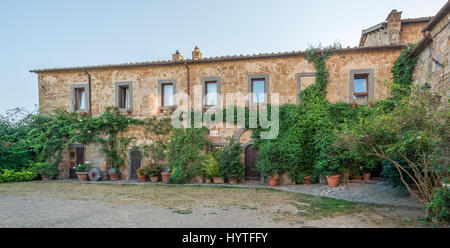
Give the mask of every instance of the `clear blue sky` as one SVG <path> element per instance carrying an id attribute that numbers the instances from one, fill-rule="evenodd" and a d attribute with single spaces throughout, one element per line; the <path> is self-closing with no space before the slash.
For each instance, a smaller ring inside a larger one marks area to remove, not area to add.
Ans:
<path id="1" fill-rule="evenodd" d="M 170 59 L 173 52 L 177 49 L 186 57 L 190 57 L 195 44 L 199 46 L 205 57 L 215 56 L 301 50 L 320 42 L 325 45 L 338 41 L 345 47 L 358 45 L 361 30 L 383 21 L 393 8 L 403 12 L 402 18 L 410 18 L 434 15 L 446 2 L 446 0 L 312 0 L 221 0 L 158 1 L 110 0 L 38 0 L 0 0 L 0 114 L 15 107 L 24 107 L 28 110 L 33 110 L 38 101 L 37 75 L 28 72 L 30 69 L 145 61 Z"/>

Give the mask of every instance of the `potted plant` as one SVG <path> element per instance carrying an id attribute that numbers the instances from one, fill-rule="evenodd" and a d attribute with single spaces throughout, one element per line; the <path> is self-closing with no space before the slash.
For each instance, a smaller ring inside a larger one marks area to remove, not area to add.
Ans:
<path id="1" fill-rule="evenodd" d="M 159 180 L 159 175 L 161 171 L 161 167 L 157 164 L 151 164 L 144 167 L 145 173 L 145 174 L 149 176 L 152 182 L 158 182 Z"/>
<path id="2" fill-rule="evenodd" d="M 224 179 L 222 174 L 220 170 L 220 165 L 216 158 L 214 157 L 212 153 L 207 153 L 209 154 L 206 154 L 203 161 L 202 162 L 203 169 L 204 171 L 205 177 L 209 178 L 213 178 L 213 182 L 216 184 L 222 184 L 224 183 Z"/>
<path id="3" fill-rule="evenodd" d="M 353 165 L 352 168 L 352 179 L 356 181 L 361 181 L 362 179 L 362 175 L 361 177 L 362 171 L 362 166 L 360 165 Z"/>
<path id="4" fill-rule="evenodd" d="M 256 164 L 257 167 L 262 173 L 268 177 L 270 187 L 274 187 L 278 185 L 279 178 L 279 174 L 287 171 L 283 169 L 285 163 L 284 159 L 285 159 L 283 148 L 274 142 L 271 142 L 261 148 L 258 152 L 259 158 Z"/>
<path id="5" fill-rule="evenodd" d="M 167 183 L 171 175 L 171 169 L 169 167 L 165 167 L 167 168 L 164 168 L 162 172 L 161 171 L 162 181 L 165 183 Z"/>
<path id="6" fill-rule="evenodd" d="M 108 175 L 111 181 L 116 181 L 120 179 L 120 175 L 117 169 L 116 168 L 112 168 L 108 171 Z"/>
<path id="7" fill-rule="evenodd" d="M 311 177 L 309 176 L 305 176 L 303 182 L 303 184 L 311 184 Z"/>
<path id="8" fill-rule="evenodd" d="M 58 174 L 58 170 L 56 166 L 52 163 L 48 162 L 38 162 L 34 164 L 37 172 L 41 177 L 42 180 L 50 180 Z"/>
<path id="9" fill-rule="evenodd" d="M 238 142 L 237 142 L 232 138 L 229 143 L 227 147 L 225 147 L 221 154 L 219 161 L 221 174 L 226 176 L 228 179 L 230 184 L 237 184 L 238 180 L 242 177 L 243 173 L 244 166 L 240 159 L 241 148 Z"/>
<path id="10" fill-rule="evenodd" d="M 85 163 L 78 165 L 75 169 L 77 177 L 79 181 L 88 181 L 88 173 L 91 168 L 91 164 L 87 161 Z"/>
<path id="11" fill-rule="evenodd" d="M 146 173 L 145 175 L 145 170 L 142 168 L 138 168 L 136 172 L 136 173 L 138 177 L 138 181 L 141 182 L 146 182 L 147 180 Z"/>
<path id="12" fill-rule="evenodd" d="M 269 181 L 269 186 L 272 187 L 276 187 L 278 184 L 278 174 L 274 174 L 272 175 L 271 175 L 268 177 Z"/>

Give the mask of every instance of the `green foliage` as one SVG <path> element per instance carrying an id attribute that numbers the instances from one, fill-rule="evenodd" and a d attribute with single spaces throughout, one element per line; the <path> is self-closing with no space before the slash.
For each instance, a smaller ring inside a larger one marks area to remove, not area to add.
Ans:
<path id="1" fill-rule="evenodd" d="M 202 166 L 205 177 L 209 178 L 218 177 L 222 177 L 223 175 L 220 169 L 220 165 L 213 153 L 209 153 L 205 155 L 204 158 L 202 162 Z"/>
<path id="2" fill-rule="evenodd" d="M 437 189 L 436 190 L 433 199 L 425 205 L 428 213 L 427 218 L 430 221 L 435 224 L 439 224 L 443 222 L 450 223 L 450 189 L 447 187 L 441 187 Z"/>
<path id="3" fill-rule="evenodd" d="M 0 174 L 0 183 L 17 182 L 21 182 L 34 180 L 38 175 L 35 169 L 24 169 L 20 171 L 16 171 L 8 169 L 4 169 Z"/>
<path id="4" fill-rule="evenodd" d="M 75 169 L 76 172 L 90 172 L 88 171 L 92 168 L 90 163 L 88 162 L 86 162 L 82 164 L 77 166 Z"/>
<path id="5" fill-rule="evenodd" d="M 417 61 L 417 57 L 409 57 L 408 55 L 415 46 L 416 45 L 411 45 L 406 49 L 402 51 L 400 55 L 396 60 L 391 71 L 393 75 L 393 82 L 391 86 L 391 90 L 392 98 L 390 99 L 396 100 L 400 100 L 402 97 L 410 95 L 411 83 L 413 78 L 413 74 Z"/>
<path id="6" fill-rule="evenodd" d="M 34 164 L 34 167 L 36 171 L 38 174 L 46 176 L 52 178 L 57 175 L 58 171 L 58 169 L 53 163 L 47 162 L 38 162 Z"/>
<path id="7" fill-rule="evenodd" d="M 240 159 L 240 154 L 242 149 L 239 143 L 233 138 L 231 138 L 228 145 L 224 149 L 221 154 L 219 161 L 221 174 L 229 178 L 236 178 L 240 179 L 243 175 L 243 170 L 244 166 Z"/>
<path id="8" fill-rule="evenodd" d="M 259 157 L 258 161 L 257 161 L 256 165 L 259 171 L 260 171 L 265 175 L 269 176 L 273 176 L 283 172 L 289 169 L 286 166 L 288 163 L 289 156 L 284 156 L 290 153 L 284 151 L 280 146 L 272 142 L 270 142 L 260 148 L 262 149 L 258 151 Z"/>
<path id="9" fill-rule="evenodd" d="M 180 177 L 186 174 L 186 177 L 190 178 L 196 175 L 202 175 L 202 168 L 201 163 L 203 159 L 203 154 L 205 153 L 205 149 L 210 146 L 210 141 L 205 137 L 208 132 L 208 129 L 204 127 L 200 128 L 187 128 L 185 129 L 181 128 L 173 129 L 168 146 L 168 159 L 169 165 L 172 169 L 172 170 L 176 168 Z M 174 172 L 172 176 L 174 176 Z"/>
<path id="10" fill-rule="evenodd" d="M 143 167 L 142 172 L 144 175 L 151 176 L 158 176 L 160 174 L 161 170 L 161 166 L 157 164 L 153 163 Z"/>
<path id="11" fill-rule="evenodd" d="M 170 177 L 168 181 L 169 184 L 183 184 L 187 182 L 187 176 L 184 170 L 185 169 L 179 168 L 174 168 Z"/>
<path id="12" fill-rule="evenodd" d="M 400 177 L 399 171 L 397 170 L 395 165 L 387 160 L 384 160 L 380 163 L 382 163 L 382 170 L 381 174 L 382 176 L 387 178 L 388 179 L 388 183 L 394 187 L 398 187 L 401 188 L 406 189 L 405 185 L 402 181 Z M 406 170 L 408 170 L 408 173 L 413 173 L 408 167 L 407 163 L 403 160 L 399 159 L 394 159 L 396 162 Z M 408 177 L 404 178 L 407 184 L 411 184 L 414 182 Z"/>

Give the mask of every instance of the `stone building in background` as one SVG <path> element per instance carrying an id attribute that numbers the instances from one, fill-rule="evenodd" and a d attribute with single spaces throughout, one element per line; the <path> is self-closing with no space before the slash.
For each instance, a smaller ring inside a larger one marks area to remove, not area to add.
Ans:
<path id="1" fill-rule="evenodd" d="M 123 112 L 133 117 L 142 119 L 152 116 L 167 116 L 169 111 L 177 107 L 173 96 L 177 91 L 189 94 L 191 102 L 200 101 L 201 108 L 208 108 L 218 103 L 211 92 L 223 95 L 227 93 L 279 93 L 279 104 L 297 103 L 299 92 L 314 83 L 315 69 L 305 58 L 303 51 L 233 56 L 211 57 L 203 57 L 199 48 L 195 46 L 190 59 L 183 57 L 178 50 L 172 56 L 172 60 L 121 64 L 31 70 L 38 75 L 39 103 L 41 112 L 49 112 L 56 108 L 63 108 L 72 112 L 84 112 L 94 116 L 103 113 L 107 106 L 116 106 Z M 419 42 L 422 38 L 421 30 L 425 28 L 430 29 L 433 34 L 444 25 L 442 21 L 432 27 L 427 23 L 437 19 L 428 17 L 401 20 L 401 13 L 394 10 L 388 16 L 387 21 L 363 31 L 359 47 L 350 48 L 336 48 L 330 50 L 327 65 L 330 74 L 327 89 L 327 99 L 333 103 L 342 102 L 362 104 L 389 97 L 389 90 L 383 82 L 392 80 L 391 70 L 394 62 L 406 44 Z M 234 137 L 243 145 L 242 160 L 245 164 L 246 179 L 254 179 L 260 177 L 259 173 L 251 173 L 255 168 L 256 152 L 253 148 L 252 132 L 241 127 L 229 128 L 212 127 L 208 138 L 217 146 L 223 146 L 229 137 Z M 69 178 L 75 176 L 72 167 L 87 160 L 95 167 L 99 168 L 106 174 L 107 169 L 105 157 L 96 145 L 73 144 L 63 154 L 63 160 L 59 166 L 59 178 Z M 122 179 L 132 179 L 136 177 L 136 169 L 150 162 L 148 158 L 141 158 L 139 150 L 130 150 L 128 162 L 121 169 Z M 124 135 L 135 136 L 137 146 L 152 143 L 152 138 L 145 133 L 141 127 L 132 127 Z M 447 40 L 442 49 L 448 63 L 448 26 L 447 29 Z M 240 104 L 250 107 L 256 103 L 250 97 Z M 281 184 L 289 183 L 288 179 L 282 179 Z M 448 79 L 448 66 L 445 72 Z"/>

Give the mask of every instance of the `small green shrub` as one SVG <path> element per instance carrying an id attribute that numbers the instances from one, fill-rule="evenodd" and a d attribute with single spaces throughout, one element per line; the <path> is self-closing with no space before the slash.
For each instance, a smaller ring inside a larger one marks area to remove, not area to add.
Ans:
<path id="1" fill-rule="evenodd" d="M 75 169 L 76 172 L 90 172 L 88 171 L 92 168 L 90 163 L 88 162 L 86 162 L 82 164 L 77 166 Z"/>
<path id="2" fill-rule="evenodd" d="M 56 166 L 52 163 L 48 162 L 38 162 L 34 164 L 35 169 L 38 174 L 46 176 L 52 178 L 58 174 L 58 170 Z"/>
<path id="3" fill-rule="evenodd" d="M 441 187 L 443 188 L 438 188 L 435 193 L 434 196 L 433 200 L 431 201 L 426 204 L 426 208 L 428 211 L 427 219 L 433 223 L 435 224 L 439 224 L 443 222 L 445 222 L 450 223 L 450 189 L 447 187 Z"/>
<path id="4" fill-rule="evenodd" d="M 228 178 L 236 178 L 240 179 L 243 175 L 243 170 L 244 166 L 240 159 L 240 154 L 241 150 L 240 143 L 236 142 L 234 138 L 231 138 L 227 147 L 225 147 L 221 154 L 220 161 L 219 159 L 220 167 L 220 173 Z"/>
<path id="5" fill-rule="evenodd" d="M 187 177 L 183 169 L 178 168 L 174 168 L 172 173 L 168 181 L 169 184 L 183 184 L 187 182 Z"/>
<path id="6" fill-rule="evenodd" d="M 35 169 L 31 168 L 32 169 L 24 169 L 20 171 L 16 172 L 13 170 L 6 169 L 1 173 L 0 174 L 0 183 L 17 182 L 32 181 L 30 180 L 36 179 L 38 175 Z"/>
<path id="7" fill-rule="evenodd" d="M 158 176 L 160 174 L 161 170 L 161 166 L 157 164 L 150 164 L 146 166 L 145 165 L 142 169 L 142 171 L 143 175 L 152 176 Z"/>
<path id="8" fill-rule="evenodd" d="M 203 169 L 205 177 L 210 178 L 223 176 L 223 175 L 220 170 L 220 165 L 216 158 L 215 158 L 213 153 L 207 153 L 209 154 L 205 155 L 204 159 L 202 162 Z"/>

